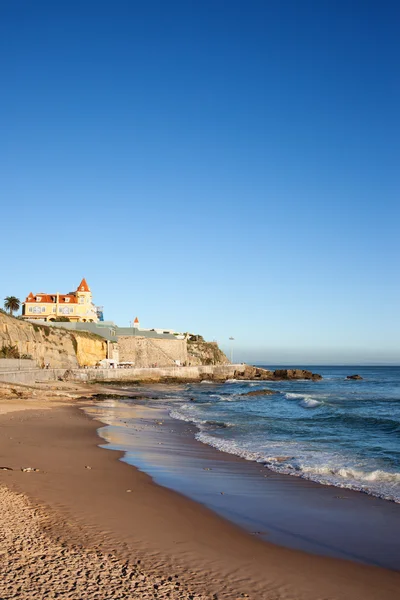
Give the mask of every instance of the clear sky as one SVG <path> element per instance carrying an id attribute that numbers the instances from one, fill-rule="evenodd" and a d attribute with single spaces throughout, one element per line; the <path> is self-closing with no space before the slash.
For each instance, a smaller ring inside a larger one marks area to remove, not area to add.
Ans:
<path id="1" fill-rule="evenodd" d="M 85 276 L 99 305 L 104 305 L 105 318 L 126 326 L 137 315 L 143 327 L 167 327 L 198 332 L 228 348 L 228 337 L 234 337 L 235 359 L 279 363 L 400 362 L 399 285 L 400 97 L 400 3 L 384 1 L 254 0 L 110 1 L 94 0 L 4 0 L 0 2 L 0 151 L 1 241 L 0 295 L 24 298 L 30 291 L 69 292 Z"/>

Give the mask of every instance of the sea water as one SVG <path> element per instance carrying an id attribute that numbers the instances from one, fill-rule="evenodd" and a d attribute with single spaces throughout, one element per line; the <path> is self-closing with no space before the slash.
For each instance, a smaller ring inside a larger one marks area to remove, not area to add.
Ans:
<path id="1" fill-rule="evenodd" d="M 311 480 L 322 484 L 361 491 L 391 501 L 400 502 L 400 367 L 306 367 L 324 376 L 320 381 L 298 381 L 262 382 L 230 380 L 222 384 L 194 384 L 183 386 L 178 395 L 175 390 L 169 401 L 171 417 L 194 423 L 197 429 L 196 438 L 201 442 L 212 446 L 221 451 L 261 463 L 267 468 L 277 472 Z M 245 396 L 248 392 L 265 389 L 275 391 L 272 395 Z M 363 380 L 347 380 L 346 376 L 355 373 L 361 375 Z"/>

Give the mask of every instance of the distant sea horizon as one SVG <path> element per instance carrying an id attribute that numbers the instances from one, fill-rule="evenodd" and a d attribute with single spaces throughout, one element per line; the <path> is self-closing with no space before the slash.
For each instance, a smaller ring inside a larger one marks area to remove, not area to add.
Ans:
<path id="1" fill-rule="evenodd" d="M 372 367 L 400 367 L 400 362 L 375 362 L 377 361 L 370 362 L 348 363 L 308 363 L 301 362 L 297 363 L 293 362 L 271 363 L 267 361 L 247 361 L 254 365 L 271 369 L 275 367 L 282 368 L 306 368 L 309 370 L 313 367 L 317 368 L 332 367 L 343 368 Z"/>

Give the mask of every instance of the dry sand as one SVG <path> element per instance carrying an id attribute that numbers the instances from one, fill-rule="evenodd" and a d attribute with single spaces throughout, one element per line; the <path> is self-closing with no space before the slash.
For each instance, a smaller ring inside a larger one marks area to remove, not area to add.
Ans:
<path id="1" fill-rule="evenodd" d="M 80 545 L 65 543 L 60 536 L 53 540 L 44 532 L 48 520 L 30 505 L 26 498 L 1 487 L 0 492 L 0 512 L 1 516 L 0 533 L 1 546 L 0 555 L 0 595 L 1 599 L 62 598 L 76 599 L 131 598 L 195 598 L 199 599 L 207 597 L 194 594 L 174 576 L 159 577 L 146 573 L 139 564 L 131 564 L 127 561 L 119 560 L 112 554 L 102 552 L 99 548 L 85 548 Z"/>
<path id="2" fill-rule="evenodd" d="M 83 391 L 82 386 L 63 390 L 71 396 L 65 405 L 56 390 L 40 391 L 36 410 L 20 410 L 24 405 L 32 409 L 34 402 L 8 395 L 2 406 L 16 406 L 19 411 L 0 416 L 0 466 L 8 466 L 14 470 L 0 471 L 0 532 L 1 544 L 0 571 L 0 598 L 94 598 L 98 599 L 131 598 L 230 598 L 318 600 L 322 599 L 385 600 L 398 598 L 400 575 L 395 572 L 340 560 L 314 556 L 266 543 L 248 534 L 204 507 L 168 489 L 155 485 L 148 476 L 119 461 L 120 453 L 98 448 L 97 424 L 71 403 Z M 36 472 L 22 472 L 21 467 L 37 468 Z M 45 410 L 43 406 L 53 406 L 52 410 Z"/>

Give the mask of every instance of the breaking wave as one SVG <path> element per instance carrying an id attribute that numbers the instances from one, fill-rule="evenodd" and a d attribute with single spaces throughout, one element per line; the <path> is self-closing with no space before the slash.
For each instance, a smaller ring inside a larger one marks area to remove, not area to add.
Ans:
<path id="1" fill-rule="evenodd" d="M 299 400 L 299 404 L 304 408 L 315 408 L 323 403 L 321 399 L 318 399 L 310 395 L 289 392 L 285 394 L 285 398 L 291 400 L 289 399 Z"/>
<path id="2" fill-rule="evenodd" d="M 281 474 L 290 475 L 306 479 L 325 485 L 358 491 L 384 499 L 400 503 L 400 473 L 393 473 L 378 469 L 372 471 L 340 466 L 311 466 L 304 464 L 293 455 L 282 455 L 272 456 L 260 451 L 256 451 L 246 447 L 242 447 L 235 441 L 217 438 L 207 432 L 199 431 L 195 436 L 198 441 L 211 446 L 223 452 L 235 455 L 250 461 L 261 463 L 271 470 Z"/>

